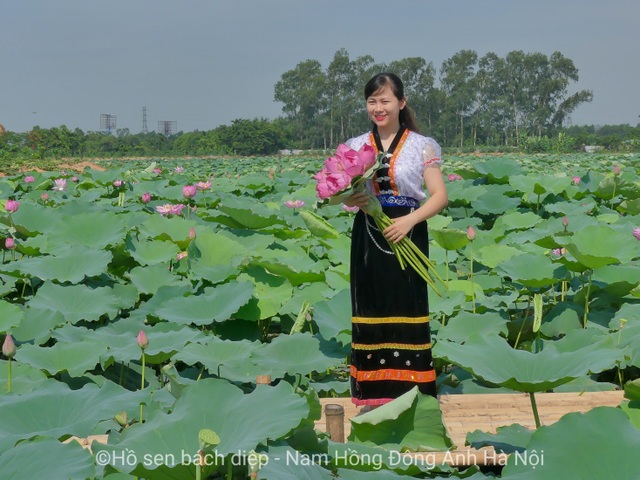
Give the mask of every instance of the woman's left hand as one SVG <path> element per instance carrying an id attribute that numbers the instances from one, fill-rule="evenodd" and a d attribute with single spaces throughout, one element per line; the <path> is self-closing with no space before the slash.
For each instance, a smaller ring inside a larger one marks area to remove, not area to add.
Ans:
<path id="1" fill-rule="evenodd" d="M 391 242 L 397 243 L 407 236 L 415 224 L 409 214 L 404 216 L 391 219 L 393 223 L 384 230 L 383 233 L 386 239 Z"/>

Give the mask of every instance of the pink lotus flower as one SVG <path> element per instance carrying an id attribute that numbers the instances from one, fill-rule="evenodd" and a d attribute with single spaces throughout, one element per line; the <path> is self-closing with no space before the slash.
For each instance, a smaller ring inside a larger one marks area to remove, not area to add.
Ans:
<path id="1" fill-rule="evenodd" d="M 354 213 L 356 213 L 360 210 L 359 207 L 355 206 L 351 207 L 348 206 L 343 204 L 342 207 L 343 210 L 347 212 Z"/>
<path id="2" fill-rule="evenodd" d="M 7 333 L 7 335 L 6 335 L 3 343 L 2 350 L 3 355 L 7 358 L 13 358 L 16 352 L 16 347 L 13 339 L 11 335 Z"/>
<path id="3" fill-rule="evenodd" d="M 185 169 L 181 166 L 177 166 L 177 168 L 176 166 L 174 170 L 175 172 L 176 173 L 182 173 L 184 170 Z"/>
<path id="4" fill-rule="evenodd" d="M 566 228 L 568 225 L 569 224 L 569 220 L 567 216 L 564 216 L 562 219 L 562 225 Z"/>
<path id="5" fill-rule="evenodd" d="M 137 337 L 137 343 L 139 347 L 143 350 L 147 348 L 149 344 L 149 340 L 147 336 L 142 329 L 140 331 Z"/>
<path id="6" fill-rule="evenodd" d="M 197 191 L 197 190 L 196 186 L 192 185 L 187 185 L 182 188 L 182 192 L 184 197 L 188 199 L 192 198 L 196 195 Z"/>
<path id="7" fill-rule="evenodd" d="M 187 257 L 188 255 L 189 254 L 185 251 L 181 251 L 183 252 L 179 252 L 176 257 L 176 260 L 179 261 Z"/>
<path id="8" fill-rule="evenodd" d="M 182 211 L 186 206 L 183 204 L 174 205 L 168 204 L 164 204 L 166 205 L 156 206 L 156 211 L 162 215 L 180 215 Z"/>
<path id="9" fill-rule="evenodd" d="M 67 185 L 67 180 L 63 178 L 59 178 L 55 180 L 54 181 L 54 185 L 53 190 L 59 191 L 63 191 L 66 189 Z"/>
<path id="10" fill-rule="evenodd" d="M 581 181 L 580 177 L 576 176 L 575 175 L 572 179 L 572 183 L 575 185 L 579 185 Z"/>
<path id="11" fill-rule="evenodd" d="M 24 181 L 26 183 L 33 183 L 35 180 L 36 179 L 32 176 L 25 176 Z"/>
<path id="12" fill-rule="evenodd" d="M 458 174 L 456 173 L 450 173 L 449 175 L 448 173 L 447 179 L 451 182 L 460 180 L 464 179 Z"/>
<path id="13" fill-rule="evenodd" d="M 153 172 L 156 174 L 160 174 L 162 173 L 162 169 L 161 169 L 157 167 L 153 169 Z"/>
<path id="14" fill-rule="evenodd" d="M 614 166 L 613 171 L 614 175 L 619 175 L 621 171 L 620 166 L 619 168 L 618 164 L 614 164 Z"/>
<path id="15" fill-rule="evenodd" d="M 636 239 L 640 240 L 640 227 L 637 227 L 633 229 L 633 235 Z"/>
<path id="16" fill-rule="evenodd" d="M 114 187 L 118 188 L 123 186 L 124 185 L 124 181 L 118 179 L 113 182 Z"/>
<path id="17" fill-rule="evenodd" d="M 9 237 L 5 239 L 5 248 L 9 250 L 11 250 L 15 248 L 15 240 L 11 237 Z"/>
<path id="18" fill-rule="evenodd" d="M 289 200 L 284 202 L 285 206 L 289 208 L 302 208 L 305 204 L 305 202 L 301 200 Z"/>
<path id="19" fill-rule="evenodd" d="M 566 254 L 566 250 L 567 249 L 563 248 L 552 249 L 552 254 L 555 256 L 560 257 Z"/>
<path id="20" fill-rule="evenodd" d="M 186 208 L 186 205 L 182 204 L 178 204 L 176 205 L 172 205 L 170 214 L 179 215 L 181 214 L 183 209 Z"/>
<path id="21" fill-rule="evenodd" d="M 19 208 L 20 203 L 18 201 L 9 199 L 5 203 L 5 210 L 9 213 L 15 213 Z"/>
<path id="22" fill-rule="evenodd" d="M 469 240 L 473 241 L 476 237 L 476 233 L 473 227 L 471 226 L 470 225 L 467 229 L 467 236 Z"/>
<path id="23" fill-rule="evenodd" d="M 46 192 L 41 194 L 41 200 L 43 201 L 47 201 L 49 198 L 49 196 Z"/>
<path id="24" fill-rule="evenodd" d="M 314 177 L 317 181 L 316 188 L 317 196 L 322 199 L 328 198 L 349 187 L 354 178 L 362 175 L 375 164 L 376 160 L 375 150 L 370 145 L 365 145 L 357 152 L 344 144 L 340 144 L 337 149 L 335 156 L 327 158 L 323 167 Z"/>
<path id="25" fill-rule="evenodd" d="M 198 181 L 195 185 L 198 190 L 202 191 L 207 190 L 211 188 L 211 182 L 207 181 L 207 182 Z"/>
<path id="26" fill-rule="evenodd" d="M 77 176 L 73 176 L 71 180 L 72 180 L 72 181 L 77 183 L 79 180 Z"/>
<path id="27" fill-rule="evenodd" d="M 151 194 L 147 193 L 143 193 L 141 197 L 141 201 L 146 204 L 147 202 L 148 204 L 151 200 L 152 199 Z"/>

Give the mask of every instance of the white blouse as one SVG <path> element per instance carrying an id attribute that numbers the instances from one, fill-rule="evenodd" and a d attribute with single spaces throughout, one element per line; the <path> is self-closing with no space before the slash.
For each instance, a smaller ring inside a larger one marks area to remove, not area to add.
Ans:
<path id="1" fill-rule="evenodd" d="M 390 167 L 389 175 L 393 178 L 397 187 L 397 195 L 411 197 L 421 202 L 427 198 L 423 188 L 424 182 L 423 176 L 425 168 L 442 165 L 441 148 L 437 142 L 432 138 L 410 131 L 395 161 Z M 346 145 L 355 150 L 359 150 L 364 144 L 370 144 L 370 132 L 347 140 Z M 367 190 L 374 193 L 373 180 L 367 180 L 366 184 Z M 394 193 L 391 191 L 381 191 L 380 193 Z"/>

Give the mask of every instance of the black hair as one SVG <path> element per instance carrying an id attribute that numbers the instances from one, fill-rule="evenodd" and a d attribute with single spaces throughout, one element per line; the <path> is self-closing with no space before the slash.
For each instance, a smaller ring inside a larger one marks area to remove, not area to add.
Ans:
<path id="1" fill-rule="evenodd" d="M 383 72 L 377 74 L 368 81 L 364 88 L 364 92 L 365 100 L 375 93 L 388 86 L 394 95 L 399 101 L 405 98 L 403 83 L 399 77 L 393 73 L 387 72 Z M 404 108 L 400 110 L 399 117 L 400 124 L 413 132 L 420 132 L 412 109 L 406 104 Z"/>

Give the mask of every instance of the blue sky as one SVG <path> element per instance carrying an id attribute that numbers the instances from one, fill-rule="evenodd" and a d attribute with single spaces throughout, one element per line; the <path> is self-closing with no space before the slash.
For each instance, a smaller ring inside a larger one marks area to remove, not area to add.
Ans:
<path id="1" fill-rule="evenodd" d="M 281 105 L 273 101 L 274 86 L 283 73 L 306 59 L 319 60 L 325 69 L 338 49 L 345 48 L 352 58 L 371 54 L 378 63 L 420 55 L 439 69 L 443 61 L 462 49 L 473 49 L 481 56 L 490 51 L 502 56 L 513 50 L 550 54 L 557 50 L 574 61 L 581 79 L 570 90 L 592 89 L 594 101 L 577 109 L 572 116 L 573 124 L 637 124 L 640 120 L 639 0 L 466 0 L 191 0 L 185 1 L 155 0 L 48 0 L 4 1 L 0 13 L 0 122 L 10 131 L 23 132 L 36 125 L 46 128 L 63 125 L 72 129 L 99 130 L 101 112 L 116 115 L 118 127 L 138 133 L 142 126 L 142 106 L 146 107 L 149 130 L 155 130 L 159 120 L 177 121 L 179 131 L 208 130 L 237 118 L 275 118 L 281 114 Z"/>

